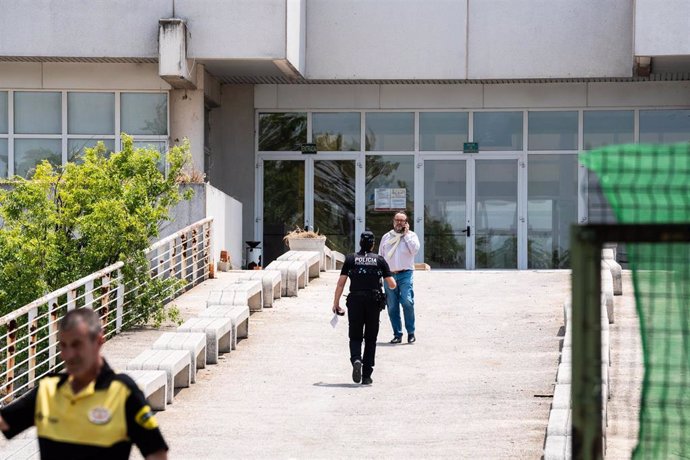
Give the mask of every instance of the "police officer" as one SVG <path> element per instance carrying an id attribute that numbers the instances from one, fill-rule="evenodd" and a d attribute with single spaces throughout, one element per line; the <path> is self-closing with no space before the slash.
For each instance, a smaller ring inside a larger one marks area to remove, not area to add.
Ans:
<path id="1" fill-rule="evenodd" d="M 357 253 L 350 254 L 346 257 L 337 283 L 332 311 L 343 316 L 345 312 L 339 304 L 347 279 L 350 278 L 350 292 L 347 298 L 346 304 L 348 308 L 350 359 L 353 367 L 352 378 L 355 383 L 372 384 L 371 376 L 375 362 L 376 343 L 379 327 L 379 318 L 380 312 L 385 304 L 385 294 L 381 291 L 380 280 L 384 279 L 390 289 L 394 289 L 397 285 L 384 258 L 373 252 L 375 241 L 374 233 L 366 231 L 361 234 L 359 243 L 360 249 Z M 362 343 L 364 339 L 364 354 L 362 359 Z"/>
<path id="2" fill-rule="evenodd" d="M 37 430 L 41 459 L 129 459 L 132 443 L 136 443 L 146 460 L 163 460 L 167 458 L 168 447 L 163 439 L 155 418 L 142 393 L 131 378 L 123 374 L 116 374 L 99 353 L 104 340 L 99 317 L 92 309 L 81 308 L 68 312 L 59 323 L 58 337 L 61 357 L 65 363 L 66 373 L 49 375 L 41 379 L 37 387 L 14 403 L 0 409 L 0 429 L 8 439 L 35 424 Z"/>

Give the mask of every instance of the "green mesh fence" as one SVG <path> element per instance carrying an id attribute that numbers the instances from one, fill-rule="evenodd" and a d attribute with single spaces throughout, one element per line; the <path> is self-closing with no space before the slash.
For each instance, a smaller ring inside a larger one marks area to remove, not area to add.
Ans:
<path id="1" fill-rule="evenodd" d="M 632 243 L 627 246 L 629 266 L 632 270 L 637 311 L 640 319 L 645 372 L 640 405 L 640 426 L 637 445 L 632 458 L 690 458 L 690 244 L 668 243 L 642 244 Z M 643 224 L 690 223 L 690 144 L 670 145 L 628 145 L 604 148 L 581 155 L 581 162 L 597 175 L 604 195 L 609 202 L 618 224 Z"/>

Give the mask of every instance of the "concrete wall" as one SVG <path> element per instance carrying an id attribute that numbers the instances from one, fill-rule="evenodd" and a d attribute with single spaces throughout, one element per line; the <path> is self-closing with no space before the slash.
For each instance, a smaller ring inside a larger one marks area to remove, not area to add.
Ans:
<path id="1" fill-rule="evenodd" d="M 176 89 L 170 91 L 170 127 L 172 144 L 181 144 L 184 138 L 189 139 L 191 147 L 192 161 L 194 168 L 199 171 L 204 171 L 204 113 L 205 107 L 204 74 L 204 67 L 200 65 L 194 70 L 198 73 L 197 80 L 198 86 L 196 90 Z"/>
<path id="2" fill-rule="evenodd" d="M 646 56 L 661 56 L 684 55 L 690 54 L 690 3 L 686 0 L 635 0 L 635 55 Z"/>
<path id="3" fill-rule="evenodd" d="M 690 81 L 658 82 L 609 83 L 603 82 L 581 83 L 427 85 L 255 85 L 254 103 L 257 109 L 403 109 L 434 109 L 549 108 L 663 106 L 690 106 Z"/>
<path id="4" fill-rule="evenodd" d="M 189 44 L 188 53 L 190 57 L 206 59 L 278 58 L 285 57 L 286 47 L 286 0 L 234 0 L 230 3 L 226 0 L 175 0 L 175 15 L 187 21 L 189 31 L 192 35 Z"/>
<path id="5" fill-rule="evenodd" d="M 15 89 L 62 89 L 85 90 L 143 90 L 164 91 L 171 89 L 169 85 L 158 76 L 158 64 L 100 63 L 70 63 L 46 62 L 42 63 L 0 62 L 0 88 Z"/>
<path id="6" fill-rule="evenodd" d="M 247 240 L 253 239 L 254 229 L 255 150 L 254 143 L 254 85 L 222 85 L 221 107 L 213 110 L 211 114 L 211 145 L 212 155 L 209 166 L 210 182 L 213 186 L 243 203 L 243 238 Z"/>
<path id="7" fill-rule="evenodd" d="M 349 79 L 466 78 L 466 24 L 467 0 L 403 0 L 308 0 L 307 7 L 307 78 L 324 79 Z"/>
<path id="8" fill-rule="evenodd" d="M 206 185 L 206 216 L 214 218 L 213 237 L 213 257 L 215 262 L 219 260 L 221 250 L 227 250 L 230 255 L 233 268 L 238 269 L 243 265 L 244 244 L 242 234 L 242 211 L 243 207 L 240 202 L 230 197 L 214 187 Z"/>
<path id="9" fill-rule="evenodd" d="M 46 56 L 156 58 L 158 54 L 158 19 L 172 16 L 173 0 L 149 0 L 143 1 L 121 0 L 91 0 L 87 2 L 80 0 L 32 0 L 28 1 L 0 0 L 0 56 Z"/>
<path id="10" fill-rule="evenodd" d="M 468 79 L 532 78 L 558 78 L 615 76 L 624 77 L 632 75 L 632 34 L 633 17 L 632 0 L 601 1 L 597 0 L 469 0 L 468 37 Z"/>

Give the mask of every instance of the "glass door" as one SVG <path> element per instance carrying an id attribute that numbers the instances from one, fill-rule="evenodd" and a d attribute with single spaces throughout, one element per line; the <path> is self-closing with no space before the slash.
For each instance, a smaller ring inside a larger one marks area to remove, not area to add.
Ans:
<path id="1" fill-rule="evenodd" d="M 305 188 L 306 166 L 304 160 L 263 160 L 263 172 L 262 251 L 263 256 L 262 265 L 265 266 L 287 250 L 282 238 L 297 226 L 303 228 L 305 224 Z"/>
<path id="2" fill-rule="evenodd" d="M 476 268 L 514 269 L 518 267 L 518 159 L 475 159 L 474 164 L 474 221 L 473 230 L 475 264 Z"/>
<path id="3" fill-rule="evenodd" d="M 467 197 L 467 160 L 425 160 L 423 173 L 424 187 L 424 261 L 433 268 L 460 269 L 467 268 L 467 238 L 471 235 L 470 224 L 468 220 Z"/>
<path id="4" fill-rule="evenodd" d="M 313 162 L 313 217 L 310 221 L 314 223 L 313 228 L 327 237 L 327 247 L 345 254 L 355 251 L 355 216 L 356 160 L 322 160 L 314 157 Z"/>

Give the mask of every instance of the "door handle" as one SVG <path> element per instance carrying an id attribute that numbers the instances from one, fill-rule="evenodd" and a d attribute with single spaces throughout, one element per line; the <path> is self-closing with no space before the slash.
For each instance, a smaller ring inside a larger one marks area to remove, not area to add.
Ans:
<path id="1" fill-rule="evenodd" d="M 468 225 L 465 230 L 460 231 L 463 233 L 466 233 L 466 236 L 469 237 L 471 236 L 471 227 Z"/>

